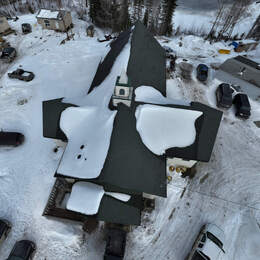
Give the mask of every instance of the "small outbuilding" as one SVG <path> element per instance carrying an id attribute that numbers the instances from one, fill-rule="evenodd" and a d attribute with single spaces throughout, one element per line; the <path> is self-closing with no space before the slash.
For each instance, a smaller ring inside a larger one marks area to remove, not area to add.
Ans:
<path id="1" fill-rule="evenodd" d="M 7 32 L 11 30 L 11 29 L 6 18 L 7 17 L 1 16 L 0 17 L 0 35 L 3 34 L 3 35 Z"/>
<path id="2" fill-rule="evenodd" d="M 69 30 L 69 29 L 73 27 L 71 13 L 68 11 L 62 10 L 54 11 L 46 9 L 41 9 L 37 15 L 36 17 L 37 19 L 37 23 L 41 25 L 43 29 L 55 30 L 56 31 L 65 32 Z"/>

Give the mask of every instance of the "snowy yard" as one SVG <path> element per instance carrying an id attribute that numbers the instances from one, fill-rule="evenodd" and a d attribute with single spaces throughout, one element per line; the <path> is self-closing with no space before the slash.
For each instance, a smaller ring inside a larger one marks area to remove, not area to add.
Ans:
<path id="1" fill-rule="evenodd" d="M 10 235 L 0 248 L 0 260 L 5 260 L 16 241 L 24 238 L 34 240 L 37 245 L 36 260 L 97 260 L 102 259 L 105 245 L 101 225 L 95 233 L 90 235 L 83 233 L 81 226 L 76 223 L 43 217 L 42 214 L 54 181 L 54 175 L 63 152 L 63 147 L 56 153 L 52 152 L 56 145 L 55 141 L 42 137 L 42 101 L 50 99 L 65 97 L 69 100 L 86 94 L 92 81 L 98 64 L 108 51 L 107 43 L 97 43 L 97 37 L 87 38 L 85 32 L 86 24 L 74 18 L 75 39 L 60 45 L 66 35 L 41 29 L 36 23 L 35 17 L 31 15 L 23 15 L 18 21 L 11 24 L 18 32 L 17 36 L 11 35 L 6 38 L 18 50 L 18 57 L 7 69 L 8 73 L 20 67 L 35 73 L 35 79 L 28 83 L 8 78 L 6 73 L 0 77 L 0 129 L 23 132 L 26 138 L 22 146 L 15 148 L 0 148 L 0 217 L 9 219 L 13 226 Z M 170 173 L 173 178 L 168 187 L 168 199 L 156 198 L 156 210 L 150 215 L 144 214 L 141 226 L 133 229 L 128 238 L 125 260 L 181 260 L 186 257 L 202 225 L 210 222 L 220 226 L 226 233 L 225 251 L 222 260 L 260 260 L 260 161 L 259 157 L 260 147 L 260 129 L 252 122 L 260 119 L 260 103 L 252 101 L 252 117 L 246 121 L 235 118 L 233 109 L 225 111 L 210 163 L 199 163 L 196 176 L 192 179 L 184 179 L 176 172 Z M 169 39 L 168 46 L 175 50 L 180 59 L 186 58 L 195 66 L 200 63 L 210 64 L 219 63 L 237 54 L 232 51 L 230 55 L 222 55 L 217 52 L 219 48 L 228 48 L 228 43 L 209 44 L 199 37 L 187 36 L 182 38 Z M 193 77 L 192 81 L 186 82 L 178 78 L 168 80 L 167 97 L 173 99 L 199 101 L 216 108 L 215 93 L 218 82 L 212 73 L 207 85 L 201 84 Z M 95 94 L 95 100 L 101 99 L 103 107 L 111 97 L 105 95 L 106 83 Z M 33 33 L 25 36 L 21 36 L 20 27 L 24 21 L 33 24 Z M 260 60 L 260 47 L 255 51 L 250 52 L 248 56 Z M 98 102 L 93 102 L 90 97 L 85 102 L 94 107 Z M 165 38 L 159 40 L 164 45 Z M 98 31 L 101 37 L 103 32 Z M 120 60 L 122 65 L 125 60 Z M 181 40 L 183 45 L 179 46 Z"/>

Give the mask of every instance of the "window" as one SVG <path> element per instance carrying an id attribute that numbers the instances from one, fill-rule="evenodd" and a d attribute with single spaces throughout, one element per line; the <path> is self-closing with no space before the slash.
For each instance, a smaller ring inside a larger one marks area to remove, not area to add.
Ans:
<path id="1" fill-rule="evenodd" d="M 125 94 L 125 90 L 124 89 L 120 89 L 119 91 L 119 95 L 120 95 L 124 96 Z"/>
<path id="2" fill-rule="evenodd" d="M 0 20 L 0 24 L 4 23 L 4 21 L 2 20 Z"/>
<path id="3" fill-rule="evenodd" d="M 44 20 L 45 26 L 48 27 L 50 26 L 50 24 L 49 20 Z"/>

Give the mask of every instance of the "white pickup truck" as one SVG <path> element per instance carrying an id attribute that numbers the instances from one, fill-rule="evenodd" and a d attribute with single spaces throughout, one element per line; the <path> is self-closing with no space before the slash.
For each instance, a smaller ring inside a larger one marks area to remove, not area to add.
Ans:
<path id="1" fill-rule="evenodd" d="M 188 257 L 187 256 L 187 260 L 218 260 L 222 254 L 226 252 L 223 249 L 223 245 L 225 241 L 225 235 L 223 231 L 217 226 L 213 224 L 208 224 L 204 226 L 203 226 L 202 230 L 201 230 L 199 235 L 195 242 L 191 251 Z"/>

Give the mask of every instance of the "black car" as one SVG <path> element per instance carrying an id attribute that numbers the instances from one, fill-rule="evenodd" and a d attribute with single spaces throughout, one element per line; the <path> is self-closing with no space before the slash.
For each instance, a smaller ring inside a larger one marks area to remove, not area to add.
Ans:
<path id="1" fill-rule="evenodd" d="M 240 93 L 236 95 L 233 101 L 234 104 L 236 108 L 236 116 L 239 117 L 246 119 L 248 119 L 250 117 L 251 113 L 251 108 L 249 100 L 247 95 L 245 94 Z"/>
<path id="2" fill-rule="evenodd" d="M 4 48 L 2 52 L 2 56 L 1 54 L 0 59 L 2 59 L 4 61 L 8 62 L 12 62 L 15 58 L 17 54 L 16 50 L 14 49 L 16 48 L 10 47 L 6 47 L 8 48 Z"/>
<path id="3" fill-rule="evenodd" d="M 203 64 L 199 64 L 197 67 L 197 79 L 202 82 L 204 82 L 208 79 L 208 75 L 209 69 L 207 65 Z"/>
<path id="4" fill-rule="evenodd" d="M 18 69 L 12 72 L 13 73 L 8 73 L 8 77 L 10 78 L 14 78 L 28 82 L 34 79 L 35 76 L 33 72 L 22 70 L 24 69 Z"/>
<path id="5" fill-rule="evenodd" d="M 7 220 L 1 219 L 0 220 L 0 244 L 6 239 L 11 229 L 11 225 Z"/>
<path id="6" fill-rule="evenodd" d="M 23 23 L 22 26 L 22 30 L 23 34 L 27 34 L 32 32 L 32 28 L 30 24 L 26 23 Z"/>
<path id="7" fill-rule="evenodd" d="M 22 240 L 17 242 L 16 242 L 7 260 L 31 260 L 33 259 L 36 248 L 36 246 L 34 242 L 27 240 Z"/>
<path id="8" fill-rule="evenodd" d="M 0 134 L 0 145 L 11 146 L 18 146 L 22 144 L 24 140 L 24 135 L 20 133 L 14 132 L 5 132 L 1 131 Z"/>
<path id="9" fill-rule="evenodd" d="M 229 108 L 232 106 L 232 94 L 234 91 L 230 86 L 230 85 L 226 83 L 223 83 L 219 85 L 216 91 L 216 95 L 217 105 L 218 107 Z"/>
<path id="10" fill-rule="evenodd" d="M 116 229 L 110 228 L 107 235 L 107 241 L 105 253 L 104 258 L 104 260 L 123 260 L 125 252 L 126 238 L 126 232 L 122 230 L 118 229 Z"/>

